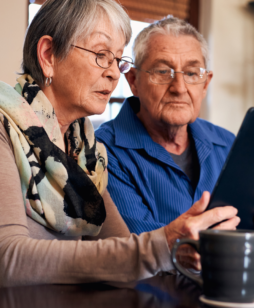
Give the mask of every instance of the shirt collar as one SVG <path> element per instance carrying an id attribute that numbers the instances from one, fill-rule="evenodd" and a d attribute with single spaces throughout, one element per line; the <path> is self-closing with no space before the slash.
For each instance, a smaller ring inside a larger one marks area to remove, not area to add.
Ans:
<path id="1" fill-rule="evenodd" d="M 198 140 L 203 143 L 209 146 L 213 145 L 211 144 L 216 144 L 222 146 L 227 146 L 226 142 L 219 136 L 218 131 L 215 126 L 210 123 L 198 118 L 193 123 L 189 124 L 189 130 L 194 140 Z"/>
<path id="2" fill-rule="evenodd" d="M 153 142 L 150 136 L 140 120 L 138 118 L 136 114 L 139 110 L 140 106 L 139 99 L 138 97 L 133 96 L 126 99 L 118 115 L 113 122 L 115 130 L 115 144 L 122 147 L 136 149 L 144 148 L 149 144 L 154 143 Z M 222 146 L 227 146 L 224 140 L 221 139 L 217 132 L 212 124 L 208 123 L 208 125 L 201 125 L 208 122 L 198 118 L 195 122 L 189 124 L 189 129 L 192 136 L 194 140 L 198 139 L 202 143 L 210 147 L 214 144 Z"/>
<path id="3" fill-rule="evenodd" d="M 138 118 L 136 114 L 139 111 L 140 105 L 138 97 L 133 96 L 128 98 L 124 101 L 123 105 L 118 115 L 113 122 L 114 127 L 115 131 L 115 144 L 122 147 L 136 149 L 144 148 L 144 146 L 149 140 L 151 143 L 151 139 L 147 131 L 140 120 Z"/>

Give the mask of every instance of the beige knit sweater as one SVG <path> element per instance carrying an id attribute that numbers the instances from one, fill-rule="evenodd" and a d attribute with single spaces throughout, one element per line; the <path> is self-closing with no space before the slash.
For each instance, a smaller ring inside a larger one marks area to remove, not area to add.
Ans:
<path id="1" fill-rule="evenodd" d="M 173 268 L 170 259 L 170 253 L 163 228 L 139 235 L 130 234 L 127 227 L 121 217 L 107 190 L 103 196 L 107 213 L 107 217 L 99 236 L 93 239 L 89 238 L 82 239 L 66 237 L 47 229 L 26 216 L 21 190 L 19 176 L 10 139 L 0 121 L 0 286 L 7 286 L 37 284 L 51 284 L 56 283 L 69 284 L 102 281 L 113 282 L 129 282 L 150 277 L 161 271 L 168 271 Z"/>

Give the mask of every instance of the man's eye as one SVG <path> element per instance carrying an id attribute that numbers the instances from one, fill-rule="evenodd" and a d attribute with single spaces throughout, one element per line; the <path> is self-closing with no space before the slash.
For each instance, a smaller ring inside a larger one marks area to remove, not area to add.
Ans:
<path id="1" fill-rule="evenodd" d="M 171 71 L 169 70 L 163 69 L 159 69 L 161 70 L 155 70 L 155 73 L 161 75 L 169 75 Z"/>
<path id="2" fill-rule="evenodd" d="M 192 71 L 187 71 L 186 73 L 185 71 L 185 75 L 189 77 L 197 76 L 197 73 Z"/>

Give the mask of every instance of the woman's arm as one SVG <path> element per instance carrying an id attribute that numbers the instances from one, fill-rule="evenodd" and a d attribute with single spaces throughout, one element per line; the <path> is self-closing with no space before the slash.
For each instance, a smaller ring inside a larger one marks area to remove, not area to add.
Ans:
<path id="1" fill-rule="evenodd" d="M 160 271 L 172 269 L 169 251 L 165 235 L 164 228 L 148 233 L 144 233 L 139 236 L 133 235 L 123 238 L 112 238 L 95 241 L 80 241 L 37 240 L 30 237 L 20 184 L 19 176 L 9 139 L 2 125 L 0 125 L 0 240 L 0 286 L 7 286 L 52 283 L 79 283 L 100 281 L 121 282 L 128 282 L 151 277 Z M 114 233 L 113 221 L 109 219 L 104 223 L 109 226 L 103 232 L 105 236 Z M 118 232 L 120 236 L 128 233 L 123 224 Z M 117 221 L 121 224 L 119 217 Z"/>
<path id="2" fill-rule="evenodd" d="M 128 237 L 130 236 L 130 232 L 128 228 L 120 214 L 116 206 L 110 196 L 109 192 L 106 190 L 103 195 L 103 198 L 106 210 L 106 219 L 102 227 L 101 231 L 99 235 L 95 237 L 89 236 L 84 236 L 83 239 L 86 240 L 90 240 L 105 239 L 109 237 Z"/>

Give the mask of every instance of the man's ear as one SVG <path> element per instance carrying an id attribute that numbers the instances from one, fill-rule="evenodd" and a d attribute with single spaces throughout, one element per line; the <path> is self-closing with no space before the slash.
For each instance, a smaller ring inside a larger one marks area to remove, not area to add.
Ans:
<path id="1" fill-rule="evenodd" d="M 211 81 L 213 76 L 213 72 L 211 71 L 210 71 L 207 77 L 207 79 L 204 86 L 203 91 L 203 98 L 205 98 L 207 91 L 209 85 Z"/>
<path id="2" fill-rule="evenodd" d="M 54 57 L 52 53 L 52 44 L 53 40 L 51 36 L 46 35 L 41 37 L 37 45 L 37 57 L 42 70 L 45 77 L 53 77 L 53 76 L 54 68 L 53 70 L 54 62 Z"/>
<path id="3" fill-rule="evenodd" d="M 132 92 L 134 96 L 140 96 L 138 95 L 137 84 L 136 86 L 137 80 L 137 70 L 135 68 L 131 68 L 130 71 L 125 74 L 125 77 L 128 82 Z"/>

